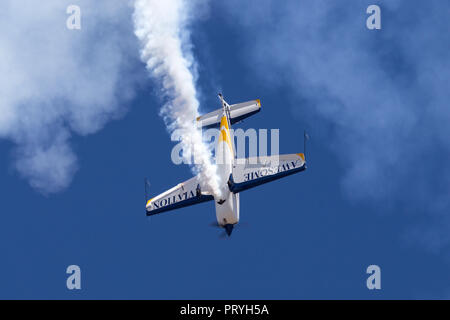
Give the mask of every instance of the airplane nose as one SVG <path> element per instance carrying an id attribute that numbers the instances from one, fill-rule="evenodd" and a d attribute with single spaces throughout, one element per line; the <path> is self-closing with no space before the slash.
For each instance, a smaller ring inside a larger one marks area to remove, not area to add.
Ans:
<path id="1" fill-rule="evenodd" d="M 228 236 L 230 236 L 232 232 L 234 225 L 230 224 L 226 224 L 224 227 L 225 230 Z"/>

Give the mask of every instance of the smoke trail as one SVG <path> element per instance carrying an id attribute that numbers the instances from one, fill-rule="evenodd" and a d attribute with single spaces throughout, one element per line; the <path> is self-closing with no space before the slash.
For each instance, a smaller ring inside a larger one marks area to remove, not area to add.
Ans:
<path id="1" fill-rule="evenodd" d="M 69 186 L 78 167 L 77 155 L 72 149 L 71 138 L 78 135 L 86 136 L 102 129 L 110 120 L 117 119 L 126 111 L 128 103 L 134 94 L 134 86 L 142 75 L 135 71 L 136 50 L 129 50 L 137 44 L 132 34 L 131 9 L 125 1 L 101 1 L 77 0 L 76 4 L 81 7 L 82 17 L 81 30 L 70 30 L 66 28 L 66 10 L 71 1 L 47 0 L 37 5 L 27 0 L 5 0 L 0 2 L 0 116 L 0 141 L 12 141 L 12 166 L 22 178 L 26 179 L 33 188 L 44 194 L 59 192 Z"/>
<path id="2" fill-rule="evenodd" d="M 195 150 L 195 155 L 198 160 L 193 168 L 194 173 L 198 173 L 202 184 L 216 196 L 220 196 L 219 179 L 216 172 L 216 166 L 212 163 L 209 149 L 203 141 L 201 132 L 194 124 L 194 120 L 198 115 L 199 102 L 196 97 L 196 91 L 194 83 L 194 77 L 190 69 L 194 67 L 191 49 L 190 36 L 188 28 L 192 15 L 191 8 L 185 0 L 170 0 L 166 1 L 154 0 L 136 0 L 134 13 L 135 33 L 142 45 L 141 58 L 146 64 L 148 70 L 152 72 L 153 78 L 160 80 L 165 96 L 170 99 L 161 110 L 161 114 L 170 132 L 177 129 L 181 134 L 183 150 Z M 185 158 L 188 153 L 184 153 Z"/>

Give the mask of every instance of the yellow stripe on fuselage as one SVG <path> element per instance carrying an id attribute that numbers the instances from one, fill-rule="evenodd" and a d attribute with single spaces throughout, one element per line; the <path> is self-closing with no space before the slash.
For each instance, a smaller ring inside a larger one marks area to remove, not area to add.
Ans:
<path id="1" fill-rule="evenodd" d="M 233 148 L 231 143 L 231 139 L 229 130 L 228 123 L 226 116 L 224 116 L 221 118 L 220 127 L 220 133 L 218 143 L 222 142 L 222 141 L 227 143 L 229 147 L 232 154 L 233 154 Z"/>

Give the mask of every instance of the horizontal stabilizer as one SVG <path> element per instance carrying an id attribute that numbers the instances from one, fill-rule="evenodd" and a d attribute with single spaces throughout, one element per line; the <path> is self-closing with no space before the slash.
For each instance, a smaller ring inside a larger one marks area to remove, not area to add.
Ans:
<path id="1" fill-rule="evenodd" d="M 253 100 L 241 103 L 230 105 L 230 121 L 231 125 L 240 121 L 260 111 L 261 106 L 259 98 L 255 100 Z M 218 126 L 222 117 L 223 109 L 222 108 L 206 114 L 197 118 L 197 122 L 199 127 L 208 128 Z"/>

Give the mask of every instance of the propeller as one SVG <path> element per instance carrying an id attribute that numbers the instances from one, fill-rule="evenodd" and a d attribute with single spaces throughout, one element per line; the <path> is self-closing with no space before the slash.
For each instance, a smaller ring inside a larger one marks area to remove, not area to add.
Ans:
<path id="1" fill-rule="evenodd" d="M 230 236 L 234 228 L 238 227 L 239 228 L 242 226 L 248 226 L 248 224 L 245 220 L 243 223 L 239 223 L 234 225 L 230 224 L 224 225 L 226 226 L 220 225 L 216 221 L 209 223 L 209 226 L 222 229 L 223 232 L 220 233 L 219 238 L 226 238 Z"/>

